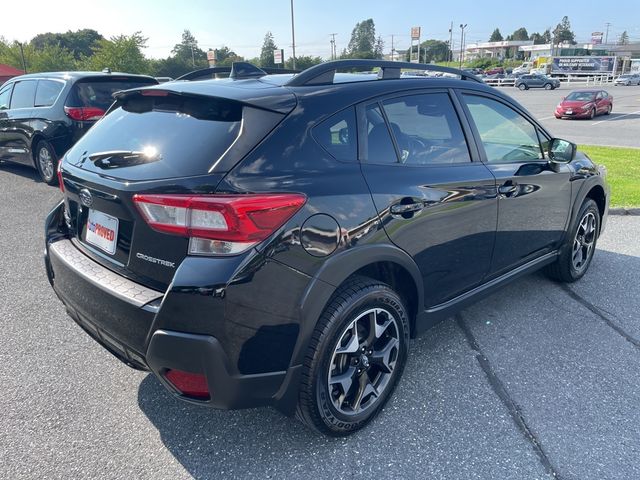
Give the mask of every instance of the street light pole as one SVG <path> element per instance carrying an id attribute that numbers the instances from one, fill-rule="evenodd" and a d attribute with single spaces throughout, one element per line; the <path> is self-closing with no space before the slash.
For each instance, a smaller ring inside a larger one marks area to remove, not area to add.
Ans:
<path id="1" fill-rule="evenodd" d="M 467 26 L 467 24 L 460 24 L 461 34 L 460 54 L 459 64 L 461 69 L 463 64 L 463 59 L 464 39 L 464 30 Z"/>
<path id="2" fill-rule="evenodd" d="M 294 70 L 296 67 L 295 40 L 294 17 L 294 4 L 293 0 L 291 0 L 290 5 L 291 3 L 291 19 L 292 41 L 292 66 Z"/>

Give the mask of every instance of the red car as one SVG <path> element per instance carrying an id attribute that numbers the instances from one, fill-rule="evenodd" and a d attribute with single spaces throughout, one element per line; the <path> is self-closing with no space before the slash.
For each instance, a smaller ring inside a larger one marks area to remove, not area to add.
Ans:
<path id="1" fill-rule="evenodd" d="M 572 92 L 564 98 L 556 108 L 555 113 L 555 118 L 594 118 L 596 115 L 603 114 L 607 115 L 611 113 L 613 106 L 613 97 L 603 90 L 597 89 L 592 89 L 588 90 L 580 90 Z"/>
<path id="2" fill-rule="evenodd" d="M 485 70 L 485 75 L 491 75 L 500 74 L 504 74 L 505 72 L 504 68 L 502 67 L 493 67 L 493 68 Z"/>

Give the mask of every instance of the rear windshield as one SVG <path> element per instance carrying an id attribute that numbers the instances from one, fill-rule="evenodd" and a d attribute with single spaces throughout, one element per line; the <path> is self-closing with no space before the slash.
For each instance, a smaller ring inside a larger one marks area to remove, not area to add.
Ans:
<path id="1" fill-rule="evenodd" d="M 118 102 L 110 113 L 92 127 L 90 131 L 68 152 L 67 159 L 70 163 L 95 172 L 126 180 L 147 180 L 207 174 L 214 164 L 232 144 L 239 135 L 242 117 L 242 104 L 224 99 L 170 95 L 157 97 L 136 94 Z"/>
<path id="2" fill-rule="evenodd" d="M 153 79 L 119 77 L 109 78 L 100 77 L 80 80 L 73 87 L 66 102 L 66 106 L 73 107 L 92 107 L 99 108 L 106 111 L 113 102 L 113 93 L 124 90 L 157 84 L 157 81 Z"/>

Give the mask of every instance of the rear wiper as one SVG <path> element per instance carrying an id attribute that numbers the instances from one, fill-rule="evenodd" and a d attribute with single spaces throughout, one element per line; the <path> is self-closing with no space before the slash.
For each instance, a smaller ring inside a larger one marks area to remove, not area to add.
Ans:
<path id="1" fill-rule="evenodd" d="M 153 162 L 160 160 L 162 156 L 156 151 L 140 151 L 114 150 L 113 151 L 97 152 L 88 156 L 89 160 L 93 162 L 97 167 L 105 169 L 114 168 L 125 166 L 131 166 Z"/>

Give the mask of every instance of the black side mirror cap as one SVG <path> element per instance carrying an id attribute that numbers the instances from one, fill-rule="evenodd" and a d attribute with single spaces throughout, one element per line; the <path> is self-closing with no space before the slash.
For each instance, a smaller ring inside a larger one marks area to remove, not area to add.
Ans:
<path id="1" fill-rule="evenodd" d="M 553 138 L 549 143 L 548 152 L 548 156 L 551 161 L 557 163 L 568 163 L 575 159 L 577 149 L 577 145 L 569 141 L 557 138 Z"/>

